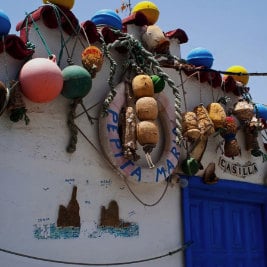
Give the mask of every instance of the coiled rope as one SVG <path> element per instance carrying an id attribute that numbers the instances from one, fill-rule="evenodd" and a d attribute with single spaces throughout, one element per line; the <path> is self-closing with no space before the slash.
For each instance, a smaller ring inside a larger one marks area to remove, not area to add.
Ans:
<path id="1" fill-rule="evenodd" d="M 168 74 L 165 73 L 160 66 L 159 62 L 155 58 L 153 54 L 145 49 L 140 42 L 141 41 L 136 40 L 133 36 L 127 33 L 123 33 L 119 31 L 114 30 L 115 33 L 121 36 L 115 41 L 107 46 L 108 52 L 111 48 L 122 47 L 127 47 L 129 55 L 128 58 L 128 66 L 134 67 L 137 73 L 144 72 L 150 74 L 154 71 L 156 73 L 164 79 L 173 90 L 173 94 L 175 97 L 175 104 L 176 138 L 176 143 L 180 144 L 182 140 L 182 127 L 181 122 L 182 118 L 181 113 L 181 98 L 180 93 L 178 88 Z M 106 111 L 114 97 L 116 93 L 113 89 L 105 100 L 103 109 L 106 113 Z"/>

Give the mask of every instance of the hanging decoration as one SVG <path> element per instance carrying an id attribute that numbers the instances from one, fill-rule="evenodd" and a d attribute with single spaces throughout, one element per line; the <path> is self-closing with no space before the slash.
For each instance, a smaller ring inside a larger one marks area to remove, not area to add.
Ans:
<path id="1" fill-rule="evenodd" d="M 7 107 L 7 109 L 10 113 L 10 120 L 13 122 L 17 122 L 23 119 L 24 119 L 26 125 L 28 125 L 30 121 L 30 120 L 26 113 L 27 111 L 26 105 L 23 99 L 23 96 L 21 91 L 21 87 L 19 81 L 12 81 L 11 83 L 11 87 L 9 101 Z"/>
<path id="2" fill-rule="evenodd" d="M 222 137 L 223 137 L 225 141 L 224 146 L 224 155 L 227 157 L 233 158 L 239 155 L 240 155 L 240 148 L 236 138 L 236 134 L 238 129 L 236 122 L 233 117 L 229 116 L 227 116 L 225 120 L 225 123 L 223 129 L 221 129 L 220 133 Z"/>
<path id="3" fill-rule="evenodd" d="M 70 65 L 63 69 L 62 73 L 64 82 L 63 84 L 63 88 L 61 92 L 61 94 L 65 97 L 69 99 L 73 99 L 82 98 L 86 96 L 89 92 L 91 89 L 92 85 L 92 81 L 90 73 L 84 68 L 80 66 L 76 65 Z"/>
<path id="4" fill-rule="evenodd" d="M 145 30 L 141 37 L 144 47 L 149 51 L 153 53 L 165 54 L 169 54 L 169 50 L 170 42 L 168 38 L 166 38 L 161 28 L 156 25 L 150 25 L 146 27 L 144 27 Z"/>
<path id="5" fill-rule="evenodd" d="M 203 178 L 204 183 L 209 184 L 214 184 L 218 182 L 219 180 L 219 179 L 216 174 L 215 171 L 216 167 L 214 162 L 210 162 L 204 171 Z"/>
<path id="6" fill-rule="evenodd" d="M 30 100 L 37 103 L 46 103 L 51 101 L 55 99 L 60 93 L 62 89 L 63 85 L 63 76 L 61 70 L 56 63 L 56 58 L 53 54 L 49 59 L 43 58 L 35 58 L 30 60 L 24 64 L 20 72 L 19 79 L 20 80 L 22 93 Z"/>
<path id="7" fill-rule="evenodd" d="M 139 120 L 137 124 L 137 139 L 140 145 L 142 146 L 145 153 L 147 162 L 149 167 L 151 168 L 155 167 L 152 161 L 151 154 L 152 151 L 155 147 L 159 140 L 159 131 L 158 126 L 156 120 L 158 116 L 158 110 L 157 101 L 153 98 L 154 94 L 154 87 L 153 82 L 150 76 L 142 74 L 138 74 L 140 75 L 135 76 L 132 81 L 133 95 L 137 99 L 136 104 L 136 113 Z"/>
<path id="8" fill-rule="evenodd" d="M 82 57 L 82 63 L 84 67 L 85 68 L 86 68 L 93 78 L 97 75 L 95 74 L 100 71 L 102 67 L 104 59 L 102 51 L 97 47 L 91 45 L 89 46 L 83 50 L 81 57 Z"/>
<path id="9" fill-rule="evenodd" d="M 152 75 L 151 77 L 153 84 L 154 89 L 154 93 L 159 93 L 164 90 L 165 86 L 165 82 L 163 78 L 164 77 L 162 77 L 158 75 Z"/>
<path id="10" fill-rule="evenodd" d="M 9 90 L 1 80 L 0 83 L 0 116 L 1 116 L 5 109 L 8 103 L 10 94 L 9 91 Z"/>
<path id="11" fill-rule="evenodd" d="M 215 103 L 211 103 L 207 106 L 207 110 L 209 118 L 211 119 L 214 125 L 214 129 L 217 130 L 221 128 L 223 128 L 225 122 L 226 116 L 225 110 L 224 109 L 220 103 L 217 103 L 213 102 Z"/>

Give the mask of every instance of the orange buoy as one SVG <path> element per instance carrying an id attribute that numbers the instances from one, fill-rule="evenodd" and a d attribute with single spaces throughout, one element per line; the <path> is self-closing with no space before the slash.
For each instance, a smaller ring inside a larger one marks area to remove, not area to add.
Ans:
<path id="1" fill-rule="evenodd" d="M 81 56 L 82 58 L 82 63 L 84 67 L 85 68 L 86 68 L 93 78 L 94 76 L 95 78 L 96 73 L 100 71 L 102 67 L 104 59 L 103 56 L 103 54 L 99 48 L 95 46 L 88 46 L 88 47 L 84 49 Z"/>
<path id="2" fill-rule="evenodd" d="M 49 102 L 56 98 L 60 94 L 63 87 L 63 77 L 61 69 L 57 65 L 55 55 L 51 59 L 41 58 L 35 58 L 25 63 L 20 72 L 19 79 L 21 86 L 21 90 L 24 95 L 30 100 L 34 102 L 40 103 L 44 103 Z"/>

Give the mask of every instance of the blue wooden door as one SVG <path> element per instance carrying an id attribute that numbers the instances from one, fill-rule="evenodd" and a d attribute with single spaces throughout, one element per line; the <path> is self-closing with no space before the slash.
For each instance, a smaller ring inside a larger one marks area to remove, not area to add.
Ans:
<path id="1" fill-rule="evenodd" d="M 235 190 L 224 187 L 222 191 L 218 185 L 217 187 L 202 185 L 202 188 L 189 187 L 187 197 L 183 199 L 189 202 L 183 207 L 188 209 L 185 213 L 186 218 L 185 223 L 186 232 L 184 237 L 193 241 L 193 245 L 188 250 L 186 257 L 186 267 L 267 267 L 266 254 L 266 205 L 265 200 L 267 191 L 263 193 L 259 200 L 255 199 L 255 192 L 251 195 L 251 199 L 248 192 L 244 195 L 239 192 L 235 194 Z"/>

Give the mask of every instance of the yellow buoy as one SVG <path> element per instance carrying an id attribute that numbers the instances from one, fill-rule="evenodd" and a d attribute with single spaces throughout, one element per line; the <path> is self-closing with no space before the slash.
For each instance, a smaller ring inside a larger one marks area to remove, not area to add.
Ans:
<path id="1" fill-rule="evenodd" d="M 145 15 L 147 19 L 149 24 L 152 25 L 156 23 L 158 19 L 160 13 L 158 7 L 153 3 L 149 1 L 143 1 L 138 3 L 134 6 L 134 7 L 132 11 L 133 14 L 140 11 L 141 12 Z"/>
<path id="2" fill-rule="evenodd" d="M 59 5 L 68 9 L 72 9 L 72 8 L 74 5 L 75 0 L 43 0 L 43 3 L 46 4 L 50 3 L 52 4 Z"/>
<path id="3" fill-rule="evenodd" d="M 234 75 L 228 74 L 230 75 L 224 75 L 224 79 L 225 78 L 228 76 L 232 76 L 234 80 L 240 82 L 244 85 L 246 85 L 247 84 L 249 80 L 249 76 L 247 75 Z M 230 67 L 225 71 L 228 72 L 239 73 L 243 73 L 247 74 L 248 73 L 246 69 L 242 66 L 238 65 L 235 65 Z"/>

